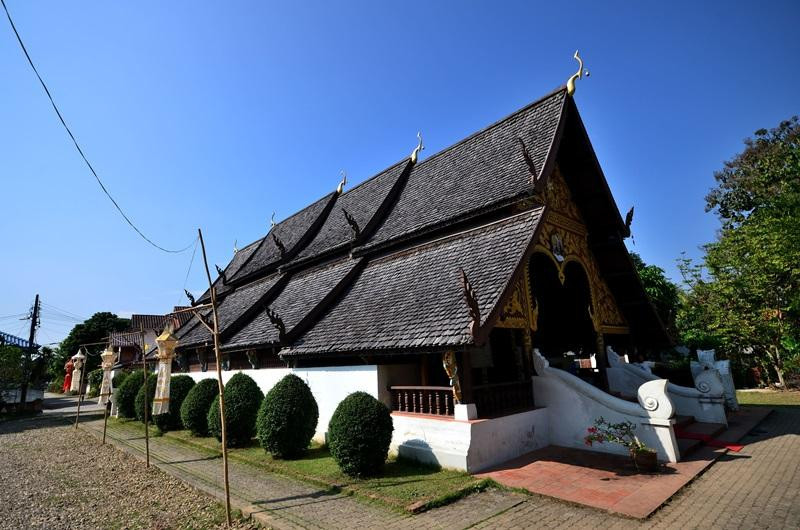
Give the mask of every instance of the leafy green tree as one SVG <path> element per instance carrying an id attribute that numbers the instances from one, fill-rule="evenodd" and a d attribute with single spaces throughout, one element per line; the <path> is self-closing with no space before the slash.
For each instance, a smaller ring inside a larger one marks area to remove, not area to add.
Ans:
<path id="1" fill-rule="evenodd" d="M 647 265 L 637 253 L 631 252 L 630 255 L 646 291 L 658 314 L 671 336 L 676 337 L 676 318 L 678 309 L 680 292 L 679 287 L 668 278 L 663 269 L 655 265 Z"/>
<path id="2" fill-rule="evenodd" d="M 49 371 L 52 378 L 64 374 L 64 366 L 69 358 L 76 353 L 81 344 L 97 343 L 106 341 L 110 333 L 127 330 L 130 324 L 129 319 L 120 318 L 109 312 L 98 312 L 82 323 L 73 327 L 69 334 L 60 344 L 54 353 L 49 363 Z M 99 353 L 103 348 L 103 344 L 87 347 L 91 354 L 86 361 L 86 369 L 90 371 L 100 365 Z"/>
<path id="3" fill-rule="evenodd" d="M 16 346 L 10 345 L 0 345 L 0 391 L 18 389 L 23 381 L 23 373 L 24 353 L 22 349 Z"/>
<path id="4" fill-rule="evenodd" d="M 688 290 L 678 319 L 683 338 L 689 343 L 715 346 L 742 366 L 760 365 L 769 369 L 783 386 L 786 369 L 797 370 L 800 360 L 800 123 L 795 116 L 771 130 L 756 130 L 755 138 L 745 140 L 745 149 L 714 175 L 718 185 L 706 196 L 707 211 L 714 211 L 723 223 L 717 241 L 704 246 L 705 255 L 700 265 L 684 259 L 680 264 Z"/>

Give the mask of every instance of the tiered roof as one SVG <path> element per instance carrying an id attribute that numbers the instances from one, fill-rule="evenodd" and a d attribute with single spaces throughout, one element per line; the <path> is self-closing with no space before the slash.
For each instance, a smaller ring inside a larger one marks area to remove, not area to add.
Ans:
<path id="1" fill-rule="evenodd" d="M 463 292 L 460 275 L 462 268 L 474 289 L 481 317 L 479 328 L 488 330 L 534 242 L 539 222 L 547 208 L 534 200 L 534 189 L 546 181 L 556 164 L 569 167 L 567 180 L 598 247 L 598 262 L 603 272 L 613 269 L 616 284 L 609 285 L 627 317 L 639 324 L 643 333 L 663 338 L 663 327 L 649 304 L 622 241 L 627 232 L 594 155 L 572 98 L 562 88 L 422 162 L 404 159 L 343 194 L 331 193 L 273 227 L 265 237 L 238 251 L 215 285 L 220 299 L 219 310 L 222 349 L 281 348 L 282 357 L 295 359 L 432 350 L 471 345 L 477 340 Z M 195 323 L 179 331 L 180 349 L 211 342 L 204 326 Z"/>

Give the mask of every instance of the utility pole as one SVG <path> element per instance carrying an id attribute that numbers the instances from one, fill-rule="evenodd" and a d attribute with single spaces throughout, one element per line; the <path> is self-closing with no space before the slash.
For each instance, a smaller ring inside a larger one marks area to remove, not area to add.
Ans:
<path id="1" fill-rule="evenodd" d="M 23 411 L 27 400 L 27 396 L 29 383 L 31 362 L 32 362 L 33 351 L 35 348 L 35 334 L 39 318 L 39 294 L 36 294 L 31 317 L 31 321 L 29 337 L 29 346 L 25 351 L 25 355 L 22 372 L 23 378 L 20 395 L 20 407 Z"/>

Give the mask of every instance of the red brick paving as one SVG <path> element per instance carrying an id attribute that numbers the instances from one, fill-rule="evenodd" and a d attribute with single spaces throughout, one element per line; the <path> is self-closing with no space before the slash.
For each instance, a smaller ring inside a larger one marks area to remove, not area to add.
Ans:
<path id="1" fill-rule="evenodd" d="M 653 512 L 722 455 L 726 453 L 726 449 L 702 447 L 689 454 L 686 460 L 673 464 L 666 464 L 660 473 L 647 474 L 637 473 L 629 458 L 592 451 L 550 446 L 514 459 L 478 476 L 491 478 L 506 486 L 526 489 L 532 492 L 636 518 L 645 518 Z M 736 442 L 751 430 L 770 413 L 772 409 L 758 408 L 743 408 L 740 412 L 730 417 L 728 430 L 718 435 L 719 439 L 728 442 Z"/>

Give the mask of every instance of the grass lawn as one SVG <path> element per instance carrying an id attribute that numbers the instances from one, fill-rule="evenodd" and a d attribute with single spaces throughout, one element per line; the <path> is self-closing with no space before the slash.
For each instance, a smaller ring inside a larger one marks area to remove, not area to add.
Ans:
<path id="1" fill-rule="evenodd" d="M 751 390 L 753 391 L 737 391 L 737 400 L 742 405 L 786 406 L 800 406 L 800 391 Z"/>
<path id="2" fill-rule="evenodd" d="M 385 466 L 381 476 L 361 479 L 355 479 L 342 474 L 326 446 L 313 446 L 303 458 L 295 460 L 284 460 L 274 459 L 255 442 L 251 447 L 228 450 L 230 458 L 268 471 L 310 482 L 317 485 L 350 493 L 379 502 L 392 508 L 407 511 L 421 511 L 449 503 L 470 493 L 493 485 L 492 481 L 477 479 L 464 472 L 445 470 L 404 459 L 390 459 Z M 168 432 L 164 437 L 216 452 L 220 451 L 220 445 L 215 438 L 195 438 L 187 431 Z"/>

